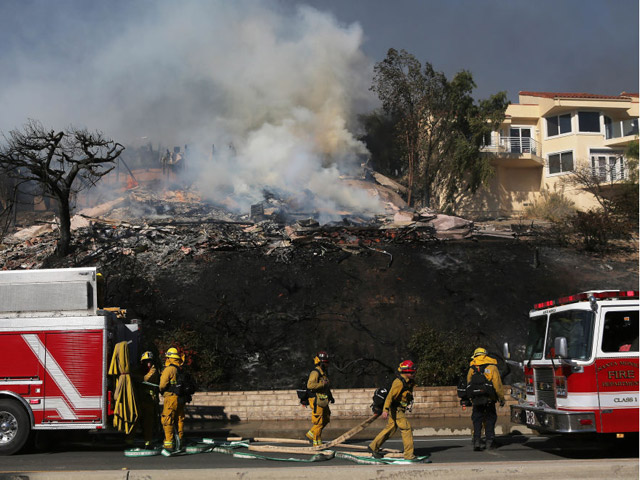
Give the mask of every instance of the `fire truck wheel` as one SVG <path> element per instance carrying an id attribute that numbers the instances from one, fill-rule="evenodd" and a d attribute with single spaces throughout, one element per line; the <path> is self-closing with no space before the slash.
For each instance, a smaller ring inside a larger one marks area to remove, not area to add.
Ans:
<path id="1" fill-rule="evenodd" d="M 0 399 L 0 455 L 10 455 L 19 451 L 25 444 L 28 439 L 30 431 L 30 423 L 27 413 L 22 406 L 13 400 L 7 399 Z"/>

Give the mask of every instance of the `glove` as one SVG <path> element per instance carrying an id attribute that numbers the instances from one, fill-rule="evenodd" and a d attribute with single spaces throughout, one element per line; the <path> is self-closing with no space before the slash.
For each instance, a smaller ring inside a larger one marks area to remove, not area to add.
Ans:
<path id="1" fill-rule="evenodd" d="M 333 398 L 331 398 L 330 401 L 331 404 L 334 404 L 335 403 L 335 399 Z"/>
<path id="2" fill-rule="evenodd" d="M 504 407 L 505 406 L 505 402 L 504 400 L 500 400 L 499 405 L 500 403 L 500 407 Z"/>

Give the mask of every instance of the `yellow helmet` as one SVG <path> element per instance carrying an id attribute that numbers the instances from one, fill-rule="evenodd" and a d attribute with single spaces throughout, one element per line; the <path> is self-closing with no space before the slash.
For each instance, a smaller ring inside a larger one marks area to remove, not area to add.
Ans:
<path id="1" fill-rule="evenodd" d="M 140 361 L 142 362 L 148 360 L 153 360 L 153 353 L 150 351 L 145 351 L 141 357 Z"/>
<path id="2" fill-rule="evenodd" d="M 181 358 L 179 354 L 177 349 L 173 347 L 170 347 L 165 354 L 165 357 L 170 358 L 174 358 L 180 360 Z"/>
<path id="3" fill-rule="evenodd" d="M 488 353 L 486 349 L 481 347 L 479 347 L 475 349 L 473 353 L 472 358 L 476 357 L 480 355 L 487 355 Z"/>

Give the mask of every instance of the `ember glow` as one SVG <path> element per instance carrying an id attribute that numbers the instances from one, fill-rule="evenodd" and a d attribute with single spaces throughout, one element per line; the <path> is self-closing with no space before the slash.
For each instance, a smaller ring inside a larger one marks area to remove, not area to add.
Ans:
<path id="1" fill-rule="evenodd" d="M 343 184 L 340 177 L 358 175 L 368 155 L 365 146 L 353 136 L 352 125 L 356 105 L 362 112 L 373 107 L 373 96 L 368 90 L 372 76 L 372 63 L 361 51 L 363 33 L 359 24 L 342 25 L 331 15 L 306 6 L 295 8 L 285 2 L 230 1 L 132 2 L 119 4 L 118 18 L 122 20 L 114 34 L 92 36 L 92 43 L 77 42 L 71 38 L 87 18 L 75 18 L 66 11 L 60 27 L 52 20 L 52 28 L 66 28 L 70 33 L 56 32 L 68 49 L 54 59 L 52 53 L 38 69 L 33 66 L 43 58 L 21 58 L 21 72 L 32 72 L 34 77 L 8 88 L 12 96 L 9 104 L 17 110 L 15 126 L 30 116 L 56 128 L 72 124 L 99 130 L 123 144 L 153 143 L 154 148 L 190 145 L 187 168 L 180 172 L 181 179 L 195 184 L 206 198 L 225 205 L 232 203 L 239 212 L 247 212 L 251 205 L 264 199 L 265 189 L 296 200 L 303 210 L 323 212 L 321 222 L 339 218 L 338 210 L 362 214 L 382 213 L 383 203 L 369 191 Z M 39 75 L 49 65 L 55 74 Z"/>

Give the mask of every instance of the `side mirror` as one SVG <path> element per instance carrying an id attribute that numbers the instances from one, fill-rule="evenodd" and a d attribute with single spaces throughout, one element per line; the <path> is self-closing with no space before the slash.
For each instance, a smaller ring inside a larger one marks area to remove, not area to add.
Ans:
<path id="1" fill-rule="evenodd" d="M 508 341 L 503 344 L 503 356 L 505 360 L 508 359 L 510 359 L 510 354 Z"/>
<path id="2" fill-rule="evenodd" d="M 567 341 L 566 337 L 556 337 L 554 340 L 554 346 L 555 352 L 557 357 L 562 358 L 568 358 L 568 352 Z"/>

